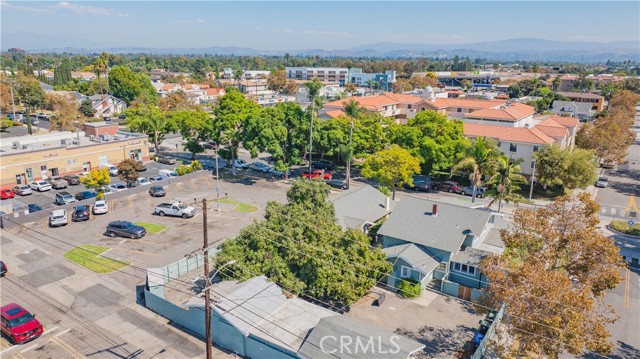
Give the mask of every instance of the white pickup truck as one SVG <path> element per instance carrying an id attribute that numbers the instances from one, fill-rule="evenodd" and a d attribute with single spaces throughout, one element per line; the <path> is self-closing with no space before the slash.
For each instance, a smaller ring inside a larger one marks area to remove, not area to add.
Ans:
<path id="1" fill-rule="evenodd" d="M 155 213 L 161 216 L 166 216 L 164 215 L 186 218 L 192 218 L 195 214 L 195 209 L 183 203 L 179 202 L 173 203 L 161 203 L 155 207 Z"/>

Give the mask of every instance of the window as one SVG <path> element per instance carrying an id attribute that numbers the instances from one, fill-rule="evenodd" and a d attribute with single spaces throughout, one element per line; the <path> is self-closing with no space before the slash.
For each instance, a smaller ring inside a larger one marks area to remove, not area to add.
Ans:
<path id="1" fill-rule="evenodd" d="M 461 108 L 457 108 L 457 112 L 459 113 L 463 111 L 462 110 Z"/>
<path id="2" fill-rule="evenodd" d="M 458 263 L 456 262 L 452 262 L 451 265 L 451 270 L 455 272 L 465 273 L 470 275 L 475 276 L 476 272 L 476 268 L 473 266 L 465 264 Z"/>
<path id="3" fill-rule="evenodd" d="M 410 104 L 408 104 L 408 109 L 412 109 L 412 105 Z"/>
<path id="4" fill-rule="evenodd" d="M 41 165 L 40 168 L 41 171 L 45 171 L 46 173 L 47 169 L 47 166 L 45 165 Z"/>
<path id="5" fill-rule="evenodd" d="M 517 152 L 517 144 L 515 143 L 510 143 L 510 152 Z"/>
<path id="6" fill-rule="evenodd" d="M 411 276 L 411 269 L 407 267 L 403 266 L 402 265 L 401 272 L 401 277 L 403 278 L 407 278 Z"/>
<path id="7" fill-rule="evenodd" d="M 535 166 L 535 160 L 532 160 L 530 165 L 530 169 L 531 167 L 533 169 Z"/>
<path id="8" fill-rule="evenodd" d="M 27 168 L 25 171 L 28 183 L 34 180 L 33 175 L 32 169 L 31 168 Z"/>

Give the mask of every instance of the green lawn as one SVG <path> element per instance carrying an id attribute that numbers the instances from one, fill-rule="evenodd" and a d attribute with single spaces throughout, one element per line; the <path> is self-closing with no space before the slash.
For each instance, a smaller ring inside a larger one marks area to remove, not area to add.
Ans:
<path id="1" fill-rule="evenodd" d="M 65 253 L 64 257 L 97 273 L 109 273 L 115 270 L 117 270 L 130 264 L 130 261 L 119 261 L 105 258 L 98 255 L 110 249 L 107 247 L 88 245 L 83 244 Z"/>
<path id="2" fill-rule="evenodd" d="M 156 234 L 162 231 L 167 228 L 167 226 L 158 224 L 142 222 L 134 222 L 134 224 L 144 227 L 147 233 Z"/>
<path id="3" fill-rule="evenodd" d="M 234 208 L 235 211 L 240 212 L 254 212 L 258 211 L 258 207 L 257 207 L 241 202 L 225 198 L 219 200 L 221 203 L 234 204 L 237 206 Z"/>

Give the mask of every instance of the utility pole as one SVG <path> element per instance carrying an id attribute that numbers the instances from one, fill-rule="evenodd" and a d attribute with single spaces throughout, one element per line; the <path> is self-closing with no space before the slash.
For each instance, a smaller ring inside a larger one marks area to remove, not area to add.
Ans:
<path id="1" fill-rule="evenodd" d="M 346 175 L 347 181 L 347 189 L 351 188 L 350 187 L 351 173 L 351 162 L 353 153 L 352 146 L 352 141 L 354 122 L 353 117 L 350 122 L 350 126 L 349 145 L 349 151 L 347 165 L 347 171 Z"/>
<path id="2" fill-rule="evenodd" d="M 15 106 L 14 99 L 13 86 L 15 82 L 14 78 L 9 80 L 11 96 L 12 106 L 12 112 L 13 116 L 12 121 L 16 121 Z"/>
<path id="3" fill-rule="evenodd" d="M 220 210 L 220 189 L 219 182 L 220 184 L 219 177 L 219 170 L 218 153 L 217 142 L 215 145 L 216 165 L 216 189 L 217 207 L 216 211 L 219 212 Z M 232 163 L 232 166 L 235 167 L 235 163 Z"/>
<path id="4" fill-rule="evenodd" d="M 535 179 L 536 181 L 535 175 L 536 161 L 534 158 L 533 163 L 533 171 L 532 175 L 530 179 L 531 184 L 530 185 L 529 201 L 533 200 L 532 199 L 532 195 L 534 184 Z"/>
<path id="5" fill-rule="evenodd" d="M 211 333 L 211 307 L 210 296 L 209 263 L 208 237 L 207 218 L 207 203 L 206 199 L 202 199 L 203 211 L 203 243 L 204 265 L 204 276 L 206 281 L 205 294 L 205 322 L 206 344 L 206 359 L 212 359 L 212 350 L 211 346 L 212 342 Z"/>
<path id="6" fill-rule="evenodd" d="M 312 169 L 312 140 L 313 130 L 314 110 L 314 106 L 315 98 L 312 98 L 311 116 L 310 129 L 310 134 L 309 138 L 310 142 L 309 155 L 309 174 L 311 177 Z"/>

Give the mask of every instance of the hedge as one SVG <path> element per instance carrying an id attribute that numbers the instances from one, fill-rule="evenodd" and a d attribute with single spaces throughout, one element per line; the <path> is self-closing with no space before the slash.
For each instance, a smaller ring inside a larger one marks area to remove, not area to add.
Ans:
<path id="1" fill-rule="evenodd" d="M 640 223 L 637 223 L 632 226 L 629 225 L 627 221 L 623 220 L 615 220 L 610 223 L 610 227 L 614 230 L 626 234 L 640 236 Z"/>
<path id="2" fill-rule="evenodd" d="M 410 278 L 403 278 L 398 285 L 398 288 L 402 297 L 405 298 L 415 298 L 421 296 L 422 289 L 419 282 L 414 279 Z"/>

